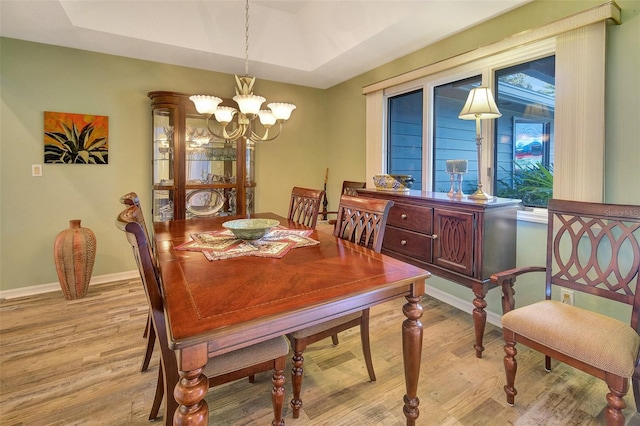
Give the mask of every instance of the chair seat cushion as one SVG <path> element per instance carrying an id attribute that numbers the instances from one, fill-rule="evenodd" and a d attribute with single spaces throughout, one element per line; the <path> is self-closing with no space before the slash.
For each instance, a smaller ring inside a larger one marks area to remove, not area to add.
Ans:
<path id="1" fill-rule="evenodd" d="M 318 333 L 324 331 L 362 316 L 362 311 L 360 311 L 355 313 L 346 315 L 333 320 L 332 320 L 299 330 L 291 333 L 292 338 L 299 339 L 304 338 Z"/>
<path id="2" fill-rule="evenodd" d="M 283 336 L 279 337 L 244 348 L 220 355 L 210 359 L 203 373 L 209 377 L 214 377 L 277 358 L 288 355 L 289 351 L 288 340 Z"/>
<path id="3" fill-rule="evenodd" d="M 513 310 L 503 315 L 502 320 L 503 327 L 531 340 L 607 372 L 624 377 L 630 377 L 634 371 L 634 367 L 640 344 L 640 336 L 628 325 L 616 319 L 556 301 L 546 300 Z"/>

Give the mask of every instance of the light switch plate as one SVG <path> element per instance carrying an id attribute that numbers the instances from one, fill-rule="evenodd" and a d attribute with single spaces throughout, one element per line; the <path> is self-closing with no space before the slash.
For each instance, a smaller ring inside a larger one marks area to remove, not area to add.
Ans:
<path id="1" fill-rule="evenodd" d="M 32 176 L 35 177 L 41 177 L 42 175 L 42 165 L 40 164 L 36 164 L 32 165 Z"/>

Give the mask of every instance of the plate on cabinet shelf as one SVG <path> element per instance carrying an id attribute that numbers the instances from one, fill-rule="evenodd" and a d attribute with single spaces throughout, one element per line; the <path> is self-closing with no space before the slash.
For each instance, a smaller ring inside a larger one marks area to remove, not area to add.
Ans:
<path id="1" fill-rule="evenodd" d="M 186 210 L 194 216 L 211 216 L 217 214 L 222 208 L 224 206 L 225 200 L 224 194 L 220 190 L 212 189 L 200 189 L 189 192 L 186 198 Z"/>

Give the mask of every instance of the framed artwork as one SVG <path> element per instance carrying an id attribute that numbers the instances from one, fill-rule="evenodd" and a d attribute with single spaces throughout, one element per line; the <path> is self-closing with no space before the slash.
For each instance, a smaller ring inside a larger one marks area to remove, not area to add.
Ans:
<path id="1" fill-rule="evenodd" d="M 108 164 L 108 116 L 104 116 L 44 111 L 44 163 L 81 164 Z"/>
<path id="2" fill-rule="evenodd" d="M 518 118 L 514 118 L 513 133 L 513 138 L 514 160 L 517 165 L 524 168 L 533 163 L 541 163 L 544 167 L 549 167 L 549 150 L 550 122 L 546 121 L 534 121 Z"/>

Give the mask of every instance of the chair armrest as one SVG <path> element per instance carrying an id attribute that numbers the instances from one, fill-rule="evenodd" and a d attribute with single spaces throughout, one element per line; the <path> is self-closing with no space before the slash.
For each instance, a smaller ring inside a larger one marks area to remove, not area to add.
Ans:
<path id="1" fill-rule="evenodd" d="M 503 314 L 508 312 L 515 308 L 515 302 L 514 297 L 515 291 L 513 288 L 517 277 L 523 274 L 533 272 L 545 272 L 547 267 L 533 266 L 529 266 L 525 267 L 515 268 L 500 272 L 491 275 L 490 281 L 502 287 L 502 294 L 503 292 L 502 300 Z"/>
<path id="2" fill-rule="evenodd" d="M 534 272 L 545 272 L 547 267 L 533 266 L 528 266 L 524 267 L 515 268 L 499 272 L 491 275 L 490 280 L 494 283 L 498 285 L 503 285 L 506 279 L 510 281 L 515 282 L 517 276 L 527 273 Z"/>

